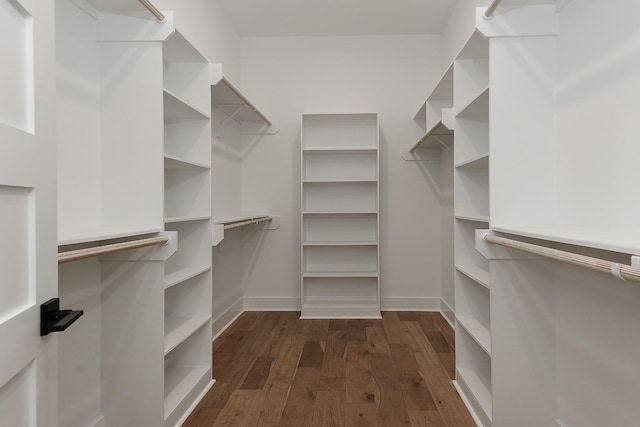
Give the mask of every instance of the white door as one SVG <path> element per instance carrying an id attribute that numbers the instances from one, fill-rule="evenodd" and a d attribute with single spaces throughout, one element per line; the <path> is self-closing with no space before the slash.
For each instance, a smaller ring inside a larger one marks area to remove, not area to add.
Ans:
<path id="1" fill-rule="evenodd" d="M 35 0 L 0 0 L 0 281 L 0 426 L 33 427 L 57 427 L 57 346 L 55 334 L 40 338 L 40 304 L 57 295 L 56 178 L 55 119 L 53 106 L 55 101 L 55 75 L 53 17 L 53 1 Z"/>

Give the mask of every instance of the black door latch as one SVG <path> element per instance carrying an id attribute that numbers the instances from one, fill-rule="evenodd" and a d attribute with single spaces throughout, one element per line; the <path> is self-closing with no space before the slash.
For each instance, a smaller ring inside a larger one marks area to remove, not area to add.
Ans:
<path id="1" fill-rule="evenodd" d="M 52 332 L 64 331 L 79 318 L 84 314 L 83 310 L 60 310 L 60 302 L 59 298 L 53 298 L 41 305 L 40 336 L 45 336 Z"/>

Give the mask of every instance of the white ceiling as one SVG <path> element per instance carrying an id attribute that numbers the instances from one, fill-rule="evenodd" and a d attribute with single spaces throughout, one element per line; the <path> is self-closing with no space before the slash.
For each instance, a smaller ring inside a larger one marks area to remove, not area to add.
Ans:
<path id="1" fill-rule="evenodd" d="M 455 0 L 217 0 L 241 36 L 305 36 L 379 35 L 400 34 L 439 34 L 445 21 L 455 4 Z"/>

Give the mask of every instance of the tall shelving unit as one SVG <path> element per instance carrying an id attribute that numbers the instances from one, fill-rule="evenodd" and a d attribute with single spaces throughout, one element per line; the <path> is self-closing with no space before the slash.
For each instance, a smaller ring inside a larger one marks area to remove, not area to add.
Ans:
<path id="1" fill-rule="evenodd" d="M 489 262 L 475 248 L 475 230 L 488 228 L 490 216 L 489 181 L 489 41 L 481 34 L 475 31 L 454 61 L 454 110 L 455 146 L 454 151 L 455 279 L 456 359 L 456 386 L 481 425 L 488 426 L 492 424 L 492 390 Z"/>
<path id="2" fill-rule="evenodd" d="M 301 253 L 302 265 L 301 278 L 302 318 L 380 318 L 379 228 L 379 127 L 377 113 L 367 114 L 306 114 L 302 116 L 301 171 Z"/>
<path id="3" fill-rule="evenodd" d="M 162 103 L 162 41 L 170 35 L 173 28 L 172 15 L 168 12 L 166 24 L 158 24 L 154 19 L 139 19 L 146 10 L 136 1 L 113 2 L 102 0 L 85 2 L 55 1 L 56 37 L 56 96 L 58 196 L 58 244 L 61 251 L 100 245 L 114 239 L 146 236 L 163 231 Z M 58 269 L 60 297 L 64 303 L 83 309 L 85 314 L 76 325 L 58 337 L 59 361 L 59 420 L 59 425 L 161 425 L 163 352 L 162 313 L 163 291 L 159 285 L 163 278 L 163 259 L 148 257 L 156 248 L 135 259 L 120 257 L 101 257 L 60 265 Z"/>
<path id="4" fill-rule="evenodd" d="M 178 251 L 165 263 L 164 298 L 164 425 L 168 427 L 181 424 L 203 394 L 213 385 L 211 358 L 211 234 L 210 230 L 211 208 L 211 180 L 209 62 L 179 31 L 175 31 L 163 44 L 164 156 L 164 221 L 166 230 L 178 232 Z"/>

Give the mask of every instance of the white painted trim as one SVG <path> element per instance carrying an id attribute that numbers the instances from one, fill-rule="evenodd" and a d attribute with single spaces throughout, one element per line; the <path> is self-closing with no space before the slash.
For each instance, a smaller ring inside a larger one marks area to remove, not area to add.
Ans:
<path id="1" fill-rule="evenodd" d="M 480 418 L 476 412 L 475 407 L 471 403 L 462 387 L 458 383 L 455 379 L 452 383 L 457 391 L 460 397 L 468 410 L 474 421 L 478 427 L 484 427 L 483 423 L 482 423 Z"/>
<path id="2" fill-rule="evenodd" d="M 440 311 L 440 298 L 422 297 L 381 297 L 381 311 Z"/>
<path id="3" fill-rule="evenodd" d="M 219 337 L 241 314 L 245 311 L 244 306 L 243 298 L 241 297 L 234 303 L 223 313 L 216 318 L 212 323 L 212 341 Z"/>
<path id="4" fill-rule="evenodd" d="M 441 299 L 440 302 L 440 312 L 451 327 L 455 330 L 455 312 L 447 302 L 443 299 Z"/>
<path id="5" fill-rule="evenodd" d="M 89 425 L 92 427 L 104 427 L 106 426 L 104 418 L 104 416 L 99 416 L 94 422 Z"/>
<path id="6" fill-rule="evenodd" d="M 202 391 L 194 401 L 176 423 L 175 427 L 181 427 L 187 419 L 192 413 L 214 384 L 217 380 L 213 379 L 208 384 Z"/>
<path id="7" fill-rule="evenodd" d="M 244 296 L 244 311 L 299 311 L 301 308 L 301 302 L 300 297 L 248 297 Z"/>
<path id="8" fill-rule="evenodd" d="M 553 420 L 554 421 L 557 427 L 569 427 L 563 421 L 557 418 Z"/>

